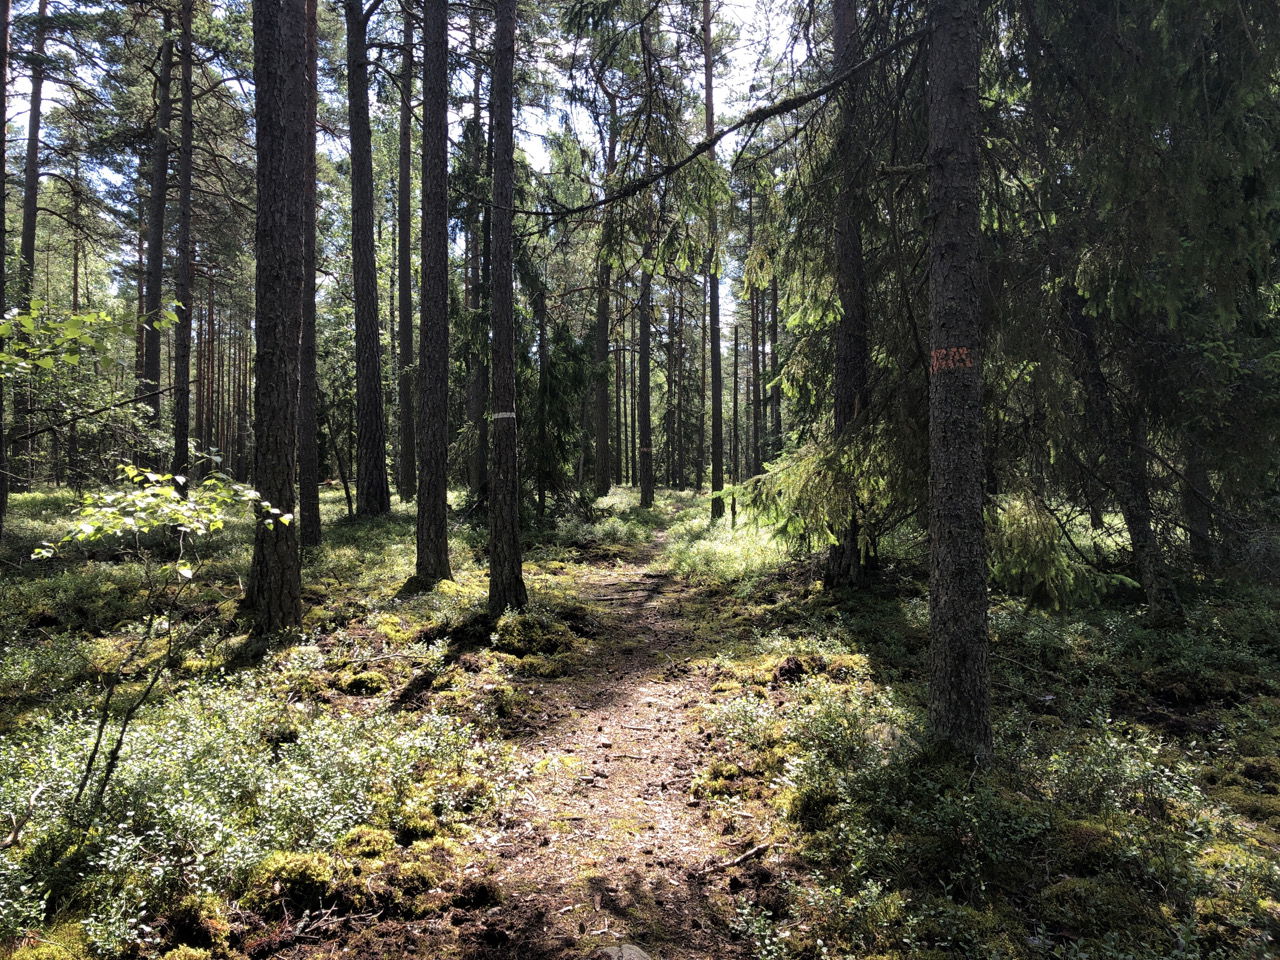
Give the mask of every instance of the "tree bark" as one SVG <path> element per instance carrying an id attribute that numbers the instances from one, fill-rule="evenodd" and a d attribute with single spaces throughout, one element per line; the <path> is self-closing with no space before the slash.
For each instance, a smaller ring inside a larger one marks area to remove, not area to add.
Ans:
<path id="1" fill-rule="evenodd" d="M 856 94 L 849 83 L 841 96 L 841 126 L 835 154 L 837 185 L 834 232 L 835 277 L 841 312 L 835 331 L 834 404 L 834 440 L 839 445 L 852 440 L 851 429 L 866 407 L 869 376 L 869 314 L 867 304 L 867 285 L 862 236 L 865 203 L 857 180 L 863 171 L 856 159 L 858 152 Z M 836 541 L 829 549 L 823 584 L 828 588 L 853 587 L 863 580 L 864 566 L 861 551 L 857 493 L 849 489 L 847 523 L 835 532 Z M 857 60 L 855 10 L 854 0 L 836 0 L 833 6 L 833 36 L 836 73 L 846 72 Z"/>
<path id="2" fill-rule="evenodd" d="M 169 13 L 162 14 L 164 36 L 159 53 L 157 84 L 157 117 L 151 149 L 147 217 L 147 248 L 144 317 L 145 328 L 144 337 L 143 380 L 138 389 L 142 394 L 152 394 L 159 389 L 162 375 L 161 351 L 162 345 L 161 329 L 157 326 L 163 306 L 165 230 L 170 142 L 169 136 L 172 108 L 171 90 L 173 63 L 173 44 Z M 152 422 L 159 422 L 160 398 L 156 394 L 147 402 Z"/>
<path id="3" fill-rule="evenodd" d="M 448 547 L 447 460 L 448 445 L 449 289 L 447 152 L 448 148 L 448 0 L 425 0 L 424 14 L 421 266 L 421 312 L 418 367 L 420 371 L 417 422 L 419 453 L 418 466 L 417 547 L 416 576 L 425 587 L 452 577 Z M 402 349 L 412 349 L 412 336 Z M 402 309 L 409 305 L 402 298 Z"/>
<path id="4" fill-rule="evenodd" d="M 772 434 L 771 455 L 776 456 L 781 454 L 784 442 L 782 412 L 782 396 L 780 383 L 779 340 L 779 307 L 778 282 L 776 276 L 771 281 L 770 292 L 771 298 L 769 328 L 771 368 L 770 372 L 771 382 Z"/>
<path id="5" fill-rule="evenodd" d="M 253 5 L 254 83 L 258 138 L 256 238 L 256 329 L 254 478 L 261 496 L 284 515 L 293 514 L 295 499 L 299 367 L 298 358 L 305 284 L 305 190 L 307 140 L 313 131 L 308 125 L 307 31 L 298 29 L 308 15 L 306 0 L 259 0 Z M 278 519 L 268 524 L 260 509 L 245 605 L 254 613 L 254 631 L 260 636 L 301 624 L 301 564 L 296 524 Z"/>
<path id="6" fill-rule="evenodd" d="M 527 603 L 527 594 L 522 575 L 517 444 L 513 267 L 513 206 L 514 184 L 513 99 L 516 20 L 516 0 L 496 0 L 490 112 L 493 130 L 493 189 L 491 214 L 490 303 L 492 314 L 494 457 L 489 525 L 490 557 L 489 613 L 496 618 L 509 608 L 522 609 Z"/>
<path id="7" fill-rule="evenodd" d="M 356 409 L 357 435 L 356 481 L 358 516 L 379 516 L 391 510 L 386 464 L 386 432 L 382 390 L 377 281 L 373 217 L 374 197 L 372 145 L 368 98 L 369 90 L 365 10 L 362 0 L 344 0 L 347 40 L 347 85 L 351 164 L 351 203 L 352 265 L 355 311 Z"/>
<path id="8" fill-rule="evenodd" d="M 37 18 L 32 55 L 26 149 L 24 165 L 22 216 L 18 270 L 16 305 L 23 312 L 30 308 L 33 290 L 40 176 L 40 157 L 43 85 L 45 73 L 44 57 L 46 52 L 48 0 L 40 0 L 37 10 Z M 11 489 L 23 490 L 27 488 L 32 470 L 30 441 L 13 444 L 8 460 Z M 14 385 L 14 415 L 11 429 L 16 433 L 29 432 L 31 426 L 32 400 L 30 383 L 20 381 Z"/>
<path id="9" fill-rule="evenodd" d="M 929 9 L 928 138 L 930 333 L 930 679 L 928 707 L 930 737 L 942 751 L 986 762 L 992 751 L 989 686 L 986 553 L 983 503 L 982 372 L 978 250 L 980 236 L 978 131 L 979 21 L 977 0 L 934 0 Z"/>
<path id="10" fill-rule="evenodd" d="M 654 476 L 651 397 L 652 309 L 652 277 L 648 265 L 652 255 L 652 241 L 647 233 L 643 255 L 645 264 L 640 281 L 638 316 L 639 357 L 636 395 L 638 424 L 638 465 L 641 508 L 653 506 L 655 481 Z"/>
<path id="11" fill-rule="evenodd" d="M 9 46 L 11 5 L 9 0 L 0 0 L 0 129 L 7 130 Z M 3 538 L 8 506 L 9 489 L 8 458 L 9 434 L 6 426 L 4 385 L 0 382 L 0 539 Z M 0 315 L 6 314 L 8 309 L 7 269 L 8 235 L 7 229 L 0 229 Z M 7 149 L 0 149 L 0 225 L 7 225 Z M 0 350 L 4 341 L 0 338 Z"/>
<path id="12" fill-rule="evenodd" d="M 305 0 L 306 86 L 303 197 L 303 279 L 302 312 L 299 351 L 299 373 L 297 443 L 299 502 L 299 535 L 302 546 L 319 546 L 322 538 L 319 496 L 320 468 L 316 326 L 316 136 L 318 105 L 318 49 L 317 0 Z"/>
<path id="13" fill-rule="evenodd" d="M 194 287 L 192 279 L 194 250 L 191 233 L 193 160 L 193 62 L 194 58 L 192 24 L 194 0 L 182 0 L 179 13 L 181 41 L 180 60 L 180 138 L 177 175 L 178 203 L 178 228 L 175 288 L 178 322 L 175 330 L 174 353 L 173 459 L 172 472 L 176 476 L 186 476 L 190 463 L 190 364 Z M 185 489 L 185 482 L 179 482 L 179 489 Z"/>
<path id="14" fill-rule="evenodd" d="M 414 33 L 412 13 L 407 4 L 403 11 L 402 71 L 400 86 L 398 179 L 398 322 L 398 356 L 399 456 L 397 460 L 397 491 L 402 501 L 414 498 L 417 483 L 415 409 L 411 256 L 412 220 L 411 197 L 412 193 L 411 140 L 413 118 L 412 97 L 414 75 L 413 52 Z M 447 282 L 444 291 L 447 324 Z M 427 0 L 425 6 L 430 14 L 432 0 Z M 426 37 L 423 42 L 432 43 L 434 38 Z M 424 162 L 427 148 L 424 143 Z M 424 61 L 424 74 L 428 68 Z"/>
<path id="15" fill-rule="evenodd" d="M 718 226 L 714 195 L 708 198 L 708 248 L 706 258 L 706 273 L 709 290 L 708 325 L 711 407 L 711 519 L 714 521 L 724 516 L 725 506 L 720 493 L 724 487 L 723 385 L 720 346 L 720 326 L 718 262 Z M 705 129 L 707 138 L 714 135 L 715 127 L 711 0 L 702 0 L 702 30 L 704 74 Z M 710 161 L 715 164 L 715 151 L 713 146 L 709 152 Z"/>
<path id="16" fill-rule="evenodd" d="M 594 491 L 597 497 L 608 495 L 612 482 L 612 470 L 610 437 L 609 374 L 609 354 L 611 327 L 612 266 L 610 260 L 614 225 L 611 211 L 605 211 L 599 255 L 597 300 L 594 335 L 594 410 L 595 480 Z M 605 164 L 605 184 L 610 183 L 616 163 L 616 122 L 615 111 L 611 102 Z"/>

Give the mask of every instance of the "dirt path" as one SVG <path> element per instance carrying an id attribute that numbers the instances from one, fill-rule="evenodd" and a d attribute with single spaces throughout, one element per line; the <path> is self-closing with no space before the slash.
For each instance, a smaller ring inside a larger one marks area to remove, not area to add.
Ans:
<path id="1" fill-rule="evenodd" d="M 502 861 L 496 878 L 506 895 L 502 911 L 507 922 L 524 921 L 505 931 L 515 956 L 590 956 L 594 947 L 634 943 L 659 960 L 742 956 L 726 924 L 734 911 L 722 865 L 752 845 L 749 833 L 711 814 L 705 802 L 691 795 L 690 784 L 706 760 L 707 741 L 697 730 L 690 713 L 705 701 L 709 680 L 688 666 L 689 639 L 677 612 L 686 585 L 648 569 L 643 556 L 637 561 L 590 569 L 580 586 L 582 595 L 606 610 L 605 636 L 597 659 L 585 674 L 526 686 L 542 715 L 517 750 L 532 775 L 499 831 L 475 842 L 498 849 Z"/>
<path id="2" fill-rule="evenodd" d="M 649 568 L 656 544 L 630 558 L 574 568 L 579 595 L 601 611 L 602 624 L 590 659 L 565 678 L 518 681 L 528 700 L 520 731 L 513 735 L 518 763 L 527 773 L 494 825 L 465 839 L 467 897 L 438 918 L 373 922 L 340 939 L 290 953 L 289 957 L 354 956 L 463 960 L 576 960 L 637 954 L 608 952 L 627 945 L 639 946 L 653 960 L 740 960 L 748 955 L 730 926 L 740 888 L 771 879 L 755 855 L 755 819 L 746 814 L 723 817 L 690 790 L 695 777 L 711 760 L 712 745 L 698 727 L 699 708 L 710 699 L 710 678 L 692 662 L 693 645 L 680 610 L 691 598 L 689 585 Z"/>

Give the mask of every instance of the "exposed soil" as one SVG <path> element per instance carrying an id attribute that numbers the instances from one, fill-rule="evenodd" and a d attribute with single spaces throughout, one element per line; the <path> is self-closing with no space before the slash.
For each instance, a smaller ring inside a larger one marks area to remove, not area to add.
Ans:
<path id="1" fill-rule="evenodd" d="M 730 928 L 739 894 L 774 881 L 758 847 L 758 825 L 751 813 L 717 814 L 689 789 L 698 771 L 710 762 L 710 736 L 700 732 L 695 711 L 710 698 L 710 679 L 692 662 L 692 642 L 680 616 L 689 586 L 648 568 L 652 547 L 631 559 L 583 569 L 580 594 L 605 612 L 597 653 L 580 671 L 560 679 L 519 681 L 531 707 L 516 738 L 518 762 L 530 773 L 495 825 L 467 840 L 471 894 L 438 918 L 409 922 L 368 920 L 337 940 L 296 946 L 279 956 L 395 956 L 551 960 L 592 957 L 602 947 L 634 943 L 656 960 L 746 957 L 745 947 Z"/>

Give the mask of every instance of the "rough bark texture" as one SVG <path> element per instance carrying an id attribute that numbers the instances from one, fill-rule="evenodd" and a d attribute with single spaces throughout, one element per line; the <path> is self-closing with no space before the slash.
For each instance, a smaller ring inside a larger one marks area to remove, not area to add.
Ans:
<path id="1" fill-rule="evenodd" d="M 48 0 L 40 0 L 37 12 L 37 22 L 32 51 L 27 136 L 23 178 L 23 201 L 18 273 L 17 305 L 23 310 L 29 306 L 33 286 L 40 171 L 39 167 L 43 85 L 45 72 L 44 63 L 47 34 L 46 20 L 48 11 Z"/>
<path id="2" fill-rule="evenodd" d="M 382 393 L 377 281 L 373 217 L 374 195 L 371 133 L 368 100 L 368 72 L 365 13 L 362 0 L 344 0 L 347 34 L 347 83 L 351 165 L 352 264 L 355 316 L 357 460 L 356 464 L 357 514 L 374 517 L 390 511 L 390 496 L 386 466 L 385 418 Z"/>
<path id="3" fill-rule="evenodd" d="M 602 249 L 598 277 L 597 303 L 593 341 L 594 381 L 593 396 L 594 454 L 594 491 L 597 497 L 607 495 L 613 482 L 611 465 L 609 372 L 610 330 L 611 267 Z"/>
<path id="4" fill-rule="evenodd" d="M 397 374 L 399 418 L 399 456 L 397 460 L 396 486 L 401 500 L 411 500 L 417 484 L 413 339 L 413 317 L 411 264 L 412 204 L 411 138 L 413 118 L 412 103 L 413 79 L 413 17 L 407 7 L 403 12 L 402 70 L 400 84 L 398 188 L 398 328 L 397 332 L 399 368 Z M 426 4 L 429 13 L 432 2 Z M 424 42 L 434 42 L 428 36 Z"/>
<path id="5" fill-rule="evenodd" d="M 7 92 L 9 57 L 10 18 L 11 9 L 10 0 L 0 0 L 0 129 L 7 129 Z M 9 436 L 6 424 L 4 386 L 0 383 L 0 538 L 3 537 L 8 505 L 9 490 L 8 457 Z M 8 235 L 6 230 L 0 230 L 0 315 L 6 314 L 8 307 L 7 276 Z M 0 224 L 7 224 L 7 150 L 0 150 Z M 0 350 L 4 341 L 0 338 Z"/>
<path id="6" fill-rule="evenodd" d="M 932 739 L 943 751 L 985 760 L 992 750 L 989 687 L 986 554 L 983 504 L 982 383 L 979 272 L 978 57 L 978 0 L 934 0 L 929 13 L 928 131 L 930 330 L 930 640 L 929 728 Z"/>
<path id="7" fill-rule="evenodd" d="M 614 226 L 611 212 L 606 210 L 602 232 L 598 278 L 597 301 L 593 344 L 594 376 L 594 402 L 595 492 L 598 497 L 608 494 L 612 481 L 612 467 L 610 439 L 608 369 L 611 328 L 612 267 L 609 258 Z M 611 100 L 605 161 L 605 183 L 610 183 L 616 163 L 616 113 Z M 619 457 L 621 454 L 621 438 L 619 438 Z"/>
<path id="8" fill-rule="evenodd" d="M 639 331 L 638 382 L 636 391 L 638 426 L 638 466 L 641 507 L 651 507 L 654 502 L 654 477 L 650 372 L 652 357 L 652 277 L 647 269 L 641 274 L 638 319 Z M 652 255 L 652 243 L 646 243 L 643 257 L 647 264 Z"/>
<path id="9" fill-rule="evenodd" d="M 18 272 L 18 287 L 15 305 L 22 310 L 29 309 L 33 289 L 40 174 L 40 136 L 42 116 L 42 98 L 47 30 L 48 1 L 40 0 L 37 10 L 37 22 L 32 51 L 27 138 L 23 178 L 23 195 Z M 8 460 L 11 489 L 26 490 L 32 470 L 30 440 L 14 443 Z M 14 388 L 14 406 L 12 432 L 20 434 L 30 429 L 32 400 L 30 383 L 18 382 Z"/>
<path id="10" fill-rule="evenodd" d="M 711 411 L 711 517 L 713 521 L 724 516 L 725 506 L 722 497 L 716 496 L 724 487 L 723 385 L 720 344 L 718 256 L 718 225 L 713 199 L 708 214 L 709 245 L 706 269 L 709 301 L 707 322 L 709 344 Z M 707 138 L 715 133 L 711 4 L 709 0 L 702 0 L 702 34 L 704 62 L 705 129 Z M 714 146 L 709 152 L 710 160 L 715 163 Z"/>
<path id="11" fill-rule="evenodd" d="M 522 558 L 519 532 L 519 480 L 518 476 L 513 288 L 513 240 L 512 231 L 514 180 L 513 99 L 516 14 L 516 0 L 496 0 L 490 112 L 493 129 L 493 168 L 492 239 L 490 264 L 492 321 L 494 452 L 489 531 L 490 561 L 489 612 L 496 617 L 509 608 L 524 608 L 528 599 L 521 568 Z"/>
<path id="12" fill-rule="evenodd" d="M 175 330 L 174 351 L 173 458 L 172 471 L 175 476 L 185 476 L 189 468 L 190 426 L 190 361 L 194 286 L 192 280 L 194 249 L 191 236 L 193 155 L 193 50 L 192 21 L 194 0 L 184 0 L 179 11 L 181 38 L 180 63 L 180 137 L 177 176 L 178 206 L 178 229 L 175 289 L 178 322 Z"/>
<path id="13" fill-rule="evenodd" d="M 303 546 L 318 546 L 322 538 L 319 502 L 320 468 L 317 355 L 316 350 L 316 148 L 318 39 L 317 34 L 317 0 L 306 0 L 305 42 L 306 46 L 306 129 L 304 141 L 303 218 L 303 291 L 299 359 L 298 419 L 297 428 L 300 541 Z"/>
<path id="14" fill-rule="evenodd" d="M 304 278 L 305 192 L 299 188 L 306 175 L 306 143 L 313 130 L 308 126 L 306 31 L 297 29 L 307 16 L 307 0 L 257 0 L 253 8 L 255 105 L 258 128 L 256 243 L 256 322 L 254 482 L 262 496 L 285 515 L 294 511 L 299 368 L 298 351 L 303 312 Z M 246 604 L 253 612 L 258 635 L 296 626 L 301 622 L 301 566 L 296 523 L 257 523 Z"/>
<path id="15" fill-rule="evenodd" d="M 416 576 L 426 586 L 452 577 L 448 550 L 447 490 L 449 329 L 447 152 L 448 134 L 447 0 L 426 0 L 424 5 L 422 218 L 421 233 L 421 319 L 418 367 L 420 372 L 417 419 L 419 445 Z"/>
<path id="16" fill-rule="evenodd" d="M 171 85 L 172 81 L 173 53 L 169 16 L 166 12 L 163 16 L 164 37 L 159 53 L 157 88 L 157 116 L 151 149 L 147 214 L 147 245 L 144 314 L 145 329 L 144 334 L 143 381 L 138 385 L 139 395 L 155 394 L 161 382 L 161 331 L 157 325 L 163 304 L 165 229 L 170 142 L 169 133 L 172 109 Z M 146 401 L 152 420 L 159 420 L 160 398 L 156 394 Z"/>
<path id="17" fill-rule="evenodd" d="M 770 349 L 770 372 L 771 386 L 770 390 L 772 414 L 772 434 L 771 455 L 776 456 L 782 452 L 784 442 L 782 412 L 782 394 L 780 382 L 779 345 L 779 302 L 777 277 L 771 280 L 770 293 L 770 314 L 769 327 Z"/>
<path id="18" fill-rule="evenodd" d="M 867 285 L 862 236 L 865 203 L 858 180 L 864 171 L 858 161 L 856 94 L 851 83 L 844 88 L 841 100 L 841 125 L 835 157 L 837 184 L 834 231 L 834 271 L 841 312 L 834 335 L 834 431 L 837 442 L 848 442 L 868 401 L 869 367 Z M 860 537 L 856 490 L 848 491 L 848 521 L 836 534 L 837 542 L 830 547 L 823 582 L 829 588 L 854 586 L 863 580 L 864 568 L 859 542 Z M 858 51 L 855 44 L 856 16 L 854 0 L 836 0 L 833 6 L 833 34 L 836 73 L 847 72 L 856 61 Z"/>

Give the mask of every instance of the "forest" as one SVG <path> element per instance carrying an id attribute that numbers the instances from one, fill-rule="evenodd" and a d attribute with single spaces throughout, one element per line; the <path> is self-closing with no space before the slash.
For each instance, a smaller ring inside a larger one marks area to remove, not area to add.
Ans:
<path id="1" fill-rule="evenodd" d="M 317 960 L 341 956 L 433 960 L 1249 960 L 1280 957 L 1280 3 L 1253 0 L 0 0 L 0 960 Z"/>

